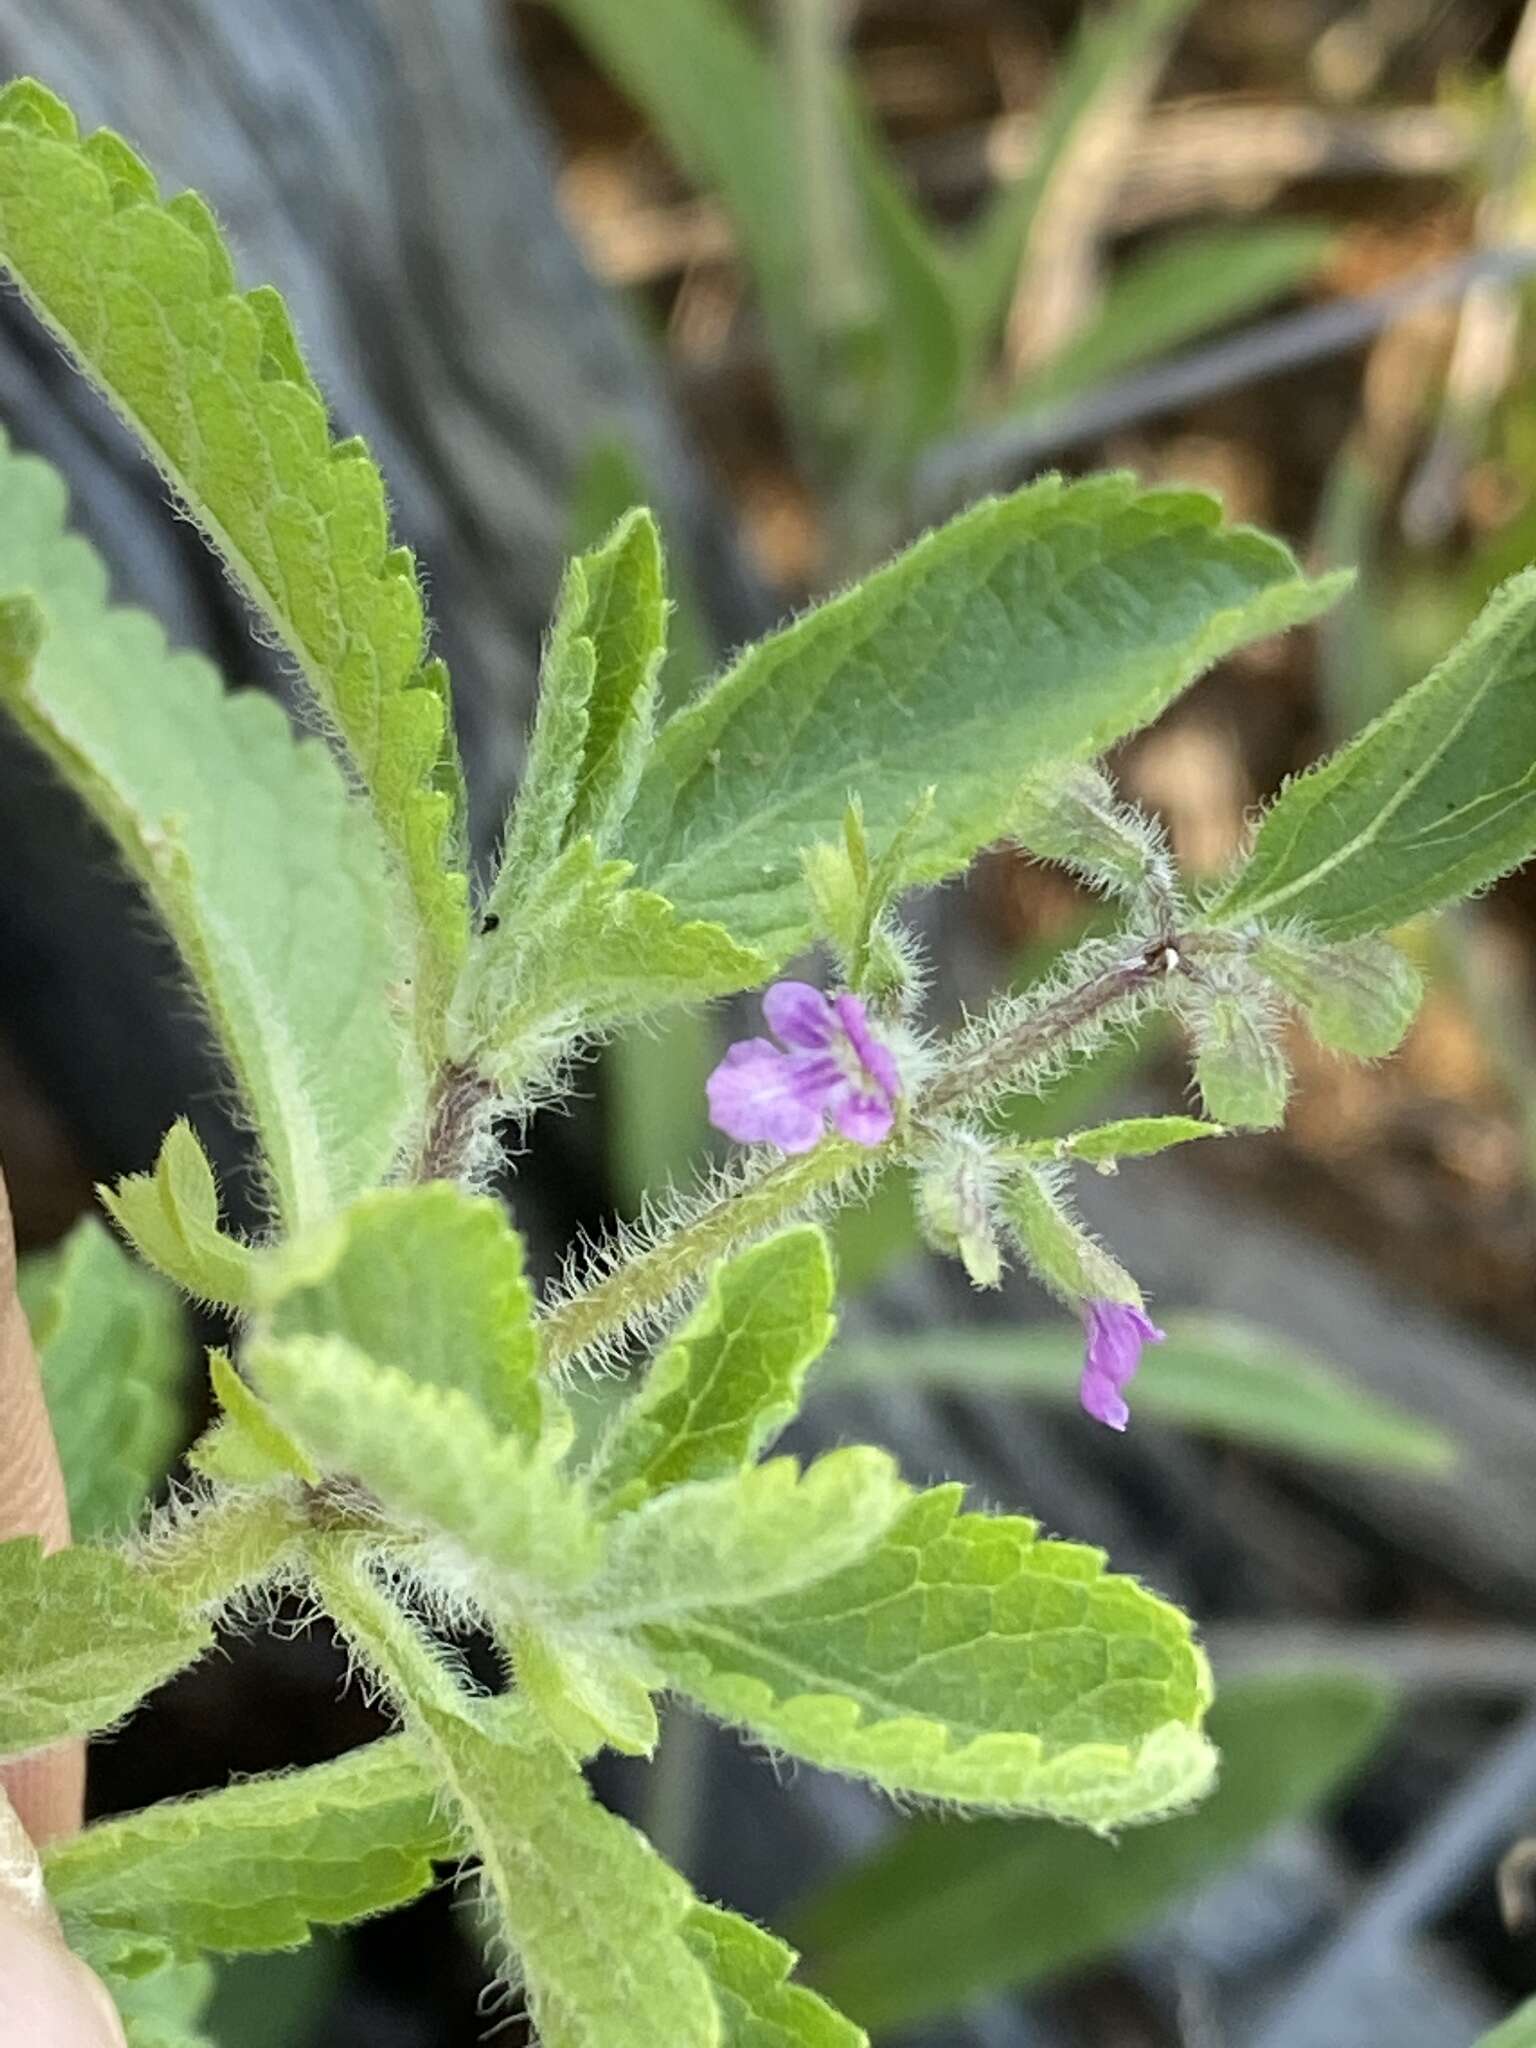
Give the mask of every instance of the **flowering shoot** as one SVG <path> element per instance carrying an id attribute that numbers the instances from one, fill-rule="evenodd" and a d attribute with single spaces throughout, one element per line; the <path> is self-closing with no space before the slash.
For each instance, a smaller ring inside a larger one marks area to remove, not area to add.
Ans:
<path id="1" fill-rule="evenodd" d="M 863 1000 L 846 991 L 832 999 L 806 982 L 784 981 L 769 987 L 763 999 L 764 1018 L 781 1044 L 760 1037 L 734 1043 L 707 1080 L 710 1121 L 721 1131 L 740 1142 L 770 1142 L 791 1155 L 806 1152 L 824 1135 L 829 1120 L 844 1137 L 869 1148 L 881 1144 L 892 1132 L 901 1084 L 895 1059 L 873 1030 Z"/>

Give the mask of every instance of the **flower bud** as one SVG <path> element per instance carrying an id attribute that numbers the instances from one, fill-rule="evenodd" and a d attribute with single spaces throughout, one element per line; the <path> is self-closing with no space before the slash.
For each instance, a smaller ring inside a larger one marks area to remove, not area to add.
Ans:
<path id="1" fill-rule="evenodd" d="M 1118 1301 L 1140 1307 L 1142 1297 L 1134 1279 L 1091 1235 L 1073 1214 L 1062 1192 L 1064 1177 L 1060 1170 L 1025 1168 L 1011 1178 L 1003 1197 L 1004 1214 L 1027 1264 L 1043 1286 L 1075 1306 L 1090 1300 Z"/>
<path id="2" fill-rule="evenodd" d="M 1411 1023 L 1423 994 L 1422 978 L 1413 963 L 1388 939 L 1373 935 L 1342 943 L 1312 943 L 1295 934 L 1268 932 L 1258 942 L 1253 957 L 1259 969 L 1301 1009 L 1316 1040 L 1327 1048 L 1365 1058 L 1382 1058 L 1397 1048 Z"/>
<path id="3" fill-rule="evenodd" d="M 1000 1284 L 1002 1265 L 994 1214 L 996 1187 L 995 1163 L 985 1144 L 968 1133 L 952 1133 L 923 1165 L 917 1183 L 918 1216 L 925 1238 L 934 1248 L 960 1260 L 974 1286 L 993 1289 Z"/>
<path id="4" fill-rule="evenodd" d="M 1181 1006 L 1192 1031 L 1195 1048 L 1194 1071 L 1207 1116 L 1219 1123 L 1240 1128 L 1269 1129 L 1282 1123 L 1289 1091 L 1289 1074 L 1280 1046 L 1267 992 L 1260 985 L 1230 990 L 1193 990 Z"/>

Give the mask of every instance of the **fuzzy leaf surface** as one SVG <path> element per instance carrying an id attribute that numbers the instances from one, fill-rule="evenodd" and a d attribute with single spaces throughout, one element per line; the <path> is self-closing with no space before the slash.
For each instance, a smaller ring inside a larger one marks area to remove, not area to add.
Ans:
<path id="1" fill-rule="evenodd" d="M 190 192 L 163 204 L 149 169 L 109 130 L 81 141 L 69 109 L 37 83 L 22 79 L 0 95 L 0 257 L 34 310 L 128 423 L 219 552 L 247 600 L 272 624 L 347 746 L 414 900 L 415 1001 L 425 1019 L 441 1008 L 466 940 L 467 881 L 455 865 L 462 792 L 444 671 L 423 659 L 424 605 L 412 558 L 391 544 L 383 479 L 362 443 L 332 441 L 322 400 L 303 364 L 283 302 L 269 287 L 241 294 L 227 247 L 206 204 Z"/>
<path id="2" fill-rule="evenodd" d="M 107 1727 L 131 1710 L 146 1693 L 201 1654 L 213 1641 L 209 1629 L 182 1616 L 145 1574 L 114 1553 L 79 1546 L 43 1556 L 35 1539 L 27 1537 L 0 1544 L 0 1612 L 7 1616 L 6 1653 L 0 1676 L 0 1756 L 13 1756 Z"/>
<path id="3" fill-rule="evenodd" d="M 532 1716 L 499 1715 L 493 1726 L 427 1707 L 420 1710 L 440 1771 L 483 1866 L 492 1951 L 511 1951 L 525 1979 L 529 2006 L 545 2048 L 720 2048 L 724 2037 L 706 1970 L 684 1937 L 694 1899 L 687 1885 L 627 1823 L 598 1806 L 568 1755 Z"/>
<path id="4" fill-rule="evenodd" d="M 706 1297 L 619 1412 L 588 1474 L 595 1497 L 622 1506 L 683 1482 L 716 1479 L 741 1471 L 757 1459 L 797 1413 L 807 1371 L 832 1338 L 835 1282 L 827 1240 L 815 1226 L 798 1226 L 745 1251 L 714 1268 Z"/>
<path id="5" fill-rule="evenodd" d="M 23 1262 L 19 1290 L 32 1332 L 68 1496 L 72 1532 L 77 1541 L 121 1531 L 134 1519 L 164 1474 L 177 1448 L 189 1343 L 180 1303 L 167 1285 L 133 1261 L 94 1217 L 86 1216 L 57 1250 Z"/>
<path id="6" fill-rule="evenodd" d="M 1007 829 L 1019 790 L 1043 763 L 1094 755 L 1148 723 L 1211 663 L 1244 642 L 1312 618 L 1340 594 L 1340 580 L 1307 581 L 1284 546 L 1245 528 L 1222 528 L 1214 501 L 1193 491 L 1139 491 L 1127 476 L 1105 476 L 1070 485 L 1049 477 L 1008 498 L 985 501 L 927 537 L 865 582 L 762 642 L 662 729 L 620 843 L 641 884 L 668 897 L 680 918 L 713 920 L 779 964 L 811 935 L 801 849 L 838 833 L 850 792 L 860 797 L 871 842 L 888 842 L 932 786 L 937 797 L 908 854 L 904 882 L 933 881 L 955 872 Z"/>
<path id="7" fill-rule="evenodd" d="M 893 1792 L 1071 1820 L 1104 1830 L 1186 1805 L 1207 1789 L 1215 1756 L 1200 1729 L 1209 1692 L 1206 1668 L 1183 1615 L 1129 1579 L 1105 1575 L 1102 1552 L 1041 1539 L 1026 1518 L 958 1514 L 962 1488 L 948 1485 L 919 1496 L 871 1554 L 829 1580 L 753 1608 L 705 1613 L 677 1626 L 652 1625 L 642 1633 L 669 1683 L 713 1713 L 746 1727 L 755 1738 L 824 1767 L 870 1778 Z"/>
<path id="8" fill-rule="evenodd" d="M 390 889 L 382 850 L 367 813 L 350 800 L 334 762 L 319 741 L 296 741 L 279 706 L 255 690 L 226 694 L 213 667 L 199 656 L 171 653 L 148 615 L 109 604 L 105 568 L 88 544 L 65 530 L 65 491 L 56 471 L 0 443 L 0 588 L 23 584 L 35 592 L 49 628 L 29 676 L 3 693 L 3 706 L 95 814 L 177 942 L 258 1133 L 284 1221 L 319 1220 L 387 1170 L 411 1105 L 403 1038 L 393 1018 Z M 9 130 L 0 118 L 0 195 Z"/>
<path id="9" fill-rule="evenodd" d="M 403 1737 L 374 1742 L 334 1762 L 250 1781 L 95 1824 L 51 1849 L 45 1864 L 49 1893 L 66 1920 L 164 1940 L 182 1954 L 206 1949 L 228 1954 L 291 1947 L 306 1940 L 313 1925 L 342 1925 L 414 1899 L 433 1882 L 432 1861 L 454 1853 L 454 1830 L 443 1815 L 418 1750 Z"/>
<path id="10" fill-rule="evenodd" d="M 518 1438 L 499 1434 L 476 1401 L 458 1388 L 421 1383 L 395 1367 L 379 1364 L 341 1337 L 300 1336 L 252 1344 L 246 1358 L 251 1377 L 282 1425 L 323 1470 L 354 1476 L 397 1516 L 424 1534 L 439 1534 L 490 1574 L 506 1574 L 526 1591 L 563 1590 L 586 1581 L 596 1563 L 597 1533 L 584 1502 L 543 1457 Z"/>
<path id="11" fill-rule="evenodd" d="M 788 1945 L 754 1923 L 724 1909 L 697 1904 L 684 1923 L 684 1940 L 708 1970 L 722 2023 L 721 2048 L 868 2048 L 868 2036 L 813 1992 L 788 1980 L 798 1958 Z"/>
<path id="12" fill-rule="evenodd" d="M 272 1302 L 268 1326 L 275 1337 L 338 1335 L 375 1361 L 425 1385 L 457 1389 L 472 1399 L 497 1428 L 537 1441 L 544 1412 L 538 1379 L 532 1289 L 524 1270 L 523 1243 L 495 1198 L 472 1195 L 446 1181 L 372 1191 L 358 1198 L 328 1231 L 313 1257 L 303 1255 L 302 1282 Z"/>
<path id="13" fill-rule="evenodd" d="M 99 1196 L 119 1227 L 152 1266 L 196 1298 L 245 1309 L 254 1299 L 252 1248 L 221 1230 L 218 1190 L 213 1169 L 188 1121 L 179 1118 L 167 1133 L 152 1173 L 127 1176 L 113 1189 L 99 1188 Z"/>
<path id="14" fill-rule="evenodd" d="M 1206 913 L 1213 923 L 1279 918 L 1300 920 L 1318 938 L 1341 939 L 1384 930 L 1484 887 L 1528 858 L 1536 845 L 1536 569 L 1503 583 L 1444 661 L 1347 745 L 1286 787 L 1264 818 L 1250 859 Z"/>

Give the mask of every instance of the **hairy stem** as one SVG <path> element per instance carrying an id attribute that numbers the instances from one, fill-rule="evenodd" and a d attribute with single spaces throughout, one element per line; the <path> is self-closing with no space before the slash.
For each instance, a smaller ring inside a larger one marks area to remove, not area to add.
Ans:
<path id="1" fill-rule="evenodd" d="M 723 1254 L 794 1215 L 855 1175 L 877 1174 L 904 1155 L 900 1133 L 876 1151 L 830 1137 L 807 1154 L 787 1160 L 705 1208 L 658 1243 L 593 1281 L 548 1311 L 541 1323 L 544 1365 L 555 1369 L 591 1346 L 620 1333 L 663 1306 Z M 1084 1025 L 1131 1004 L 1182 966 L 1184 940 L 1158 937 L 990 1041 L 963 1054 L 928 1086 L 912 1107 L 910 1123 L 983 1100 L 1069 1040 Z"/>
<path id="2" fill-rule="evenodd" d="M 310 1526 L 303 1505 L 275 1493 L 232 1493 L 207 1506 L 178 1510 L 175 1518 L 150 1533 L 143 1558 L 158 1587 L 184 1611 L 215 1611 L 273 1575 L 288 1550 L 295 1548 Z"/>

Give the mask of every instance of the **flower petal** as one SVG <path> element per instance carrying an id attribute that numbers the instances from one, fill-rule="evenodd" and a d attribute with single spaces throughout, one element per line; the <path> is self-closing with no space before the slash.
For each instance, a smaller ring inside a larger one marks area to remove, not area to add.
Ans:
<path id="1" fill-rule="evenodd" d="M 900 1093 L 900 1076 L 894 1056 L 871 1029 L 865 1004 L 855 995 L 845 991 L 833 1000 L 837 1017 L 865 1072 L 891 1104 Z"/>
<path id="2" fill-rule="evenodd" d="M 769 1026 L 786 1045 L 799 1050 L 819 1050 L 833 1045 L 840 1035 L 838 1016 L 832 1004 L 822 991 L 805 982 L 783 981 L 771 986 L 764 994 L 762 1005 L 764 1017 Z"/>
<path id="3" fill-rule="evenodd" d="M 833 1123 L 843 1136 L 861 1145 L 871 1147 L 879 1145 L 889 1136 L 894 1123 L 893 1105 L 885 1094 L 863 1090 L 845 1080 L 832 1096 L 828 1105 Z"/>
<path id="4" fill-rule="evenodd" d="M 1099 1299 L 1085 1304 L 1086 1349 L 1080 1392 L 1081 1405 L 1093 1418 L 1122 1431 L 1130 1418 L 1122 1391 L 1137 1372 L 1144 1344 L 1164 1341 L 1164 1333 L 1156 1327 L 1137 1304 Z"/>
<path id="5" fill-rule="evenodd" d="M 715 1127 L 740 1142 L 771 1142 L 790 1154 L 810 1150 L 825 1132 L 823 1108 L 829 1091 L 838 1082 L 835 1063 L 825 1058 L 811 1062 L 803 1056 L 785 1055 L 767 1039 L 753 1039 L 732 1044 L 706 1083 L 710 1120 Z"/>

